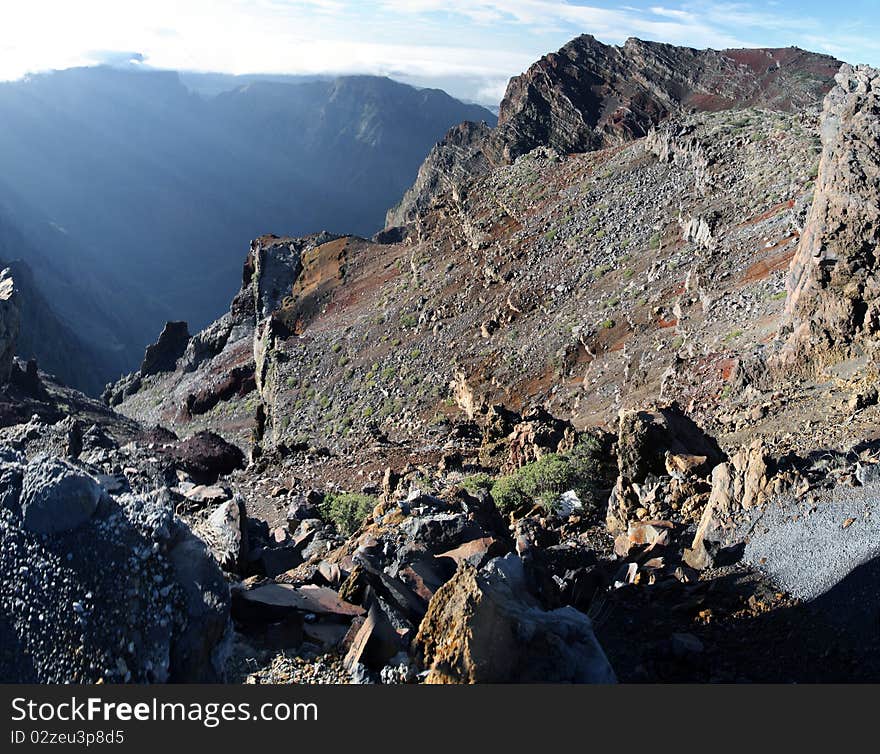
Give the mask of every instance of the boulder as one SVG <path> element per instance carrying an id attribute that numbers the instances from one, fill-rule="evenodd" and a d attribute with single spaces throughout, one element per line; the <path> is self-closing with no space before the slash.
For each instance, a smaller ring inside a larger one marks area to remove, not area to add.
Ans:
<path id="1" fill-rule="evenodd" d="M 218 435 L 209 431 L 202 431 L 179 443 L 172 449 L 171 454 L 176 463 L 197 482 L 208 485 L 214 484 L 218 478 L 244 466 L 245 458 L 241 450 Z"/>
<path id="2" fill-rule="evenodd" d="M 695 474 L 707 473 L 716 465 L 724 460 L 724 455 L 716 441 L 705 433 L 674 404 L 641 411 L 622 411 L 619 417 L 618 444 L 618 463 L 620 475 L 632 482 L 643 482 L 649 474 L 662 475 L 667 474 L 667 456 L 702 460 L 689 466 L 688 470 Z"/>
<path id="3" fill-rule="evenodd" d="M 705 433 L 674 404 L 641 411 L 624 411 L 620 412 L 617 451 L 619 476 L 610 496 L 606 516 L 607 527 L 611 533 L 625 532 L 630 521 L 648 515 L 668 515 L 667 507 L 674 503 L 681 519 L 695 518 L 706 501 L 707 486 L 704 477 L 726 458 L 716 441 Z"/>
<path id="4" fill-rule="evenodd" d="M 180 519 L 174 519 L 167 548 L 166 558 L 171 568 L 172 587 L 180 596 L 170 643 L 168 681 L 180 683 L 215 683 L 224 680 L 225 669 L 224 665 L 230 642 L 230 601 L 229 588 L 222 573 L 208 553 L 204 544 Z"/>
<path id="5" fill-rule="evenodd" d="M 480 571 L 468 564 L 460 565 L 454 577 L 435 593 L 419 628 L 414 647 L 422 666 L 427 670 L 426 683 L 509 683 L 513 682 L 550 683 L 614 683 L 615 675 L 595 637 L 589 617 L 571 607 L 544 612 L 525 591 L 521 563 L 517 557 L 509 554 L 497 568 Z"/>
<path id="6" fill-rule="evenodd" d="M 20 503 L 23 526 L 29 531 L 40 534 L 52 534 L 77 528 L 90 519 L 95 512 L 102 497 L 105 493 L 100 484 L 90 475 L 63 459 L 41 456 L 28 465 L 23 477 Z"/>
<path id="7" fill-rule="evenodd" d="M 221 567 L 227 570 L 233 571 L 237 570 L 244 555 L 243 521 L 245 517 L 244 502 L 237 497 L 218 506 L 208 518 L 204 526 L 200 527 L 198 532 Z"/>
<path id="8" fill-rule="evenodd" d="M 176 515 L 170 495 L 164 490 L 154 493 L 111 495 L 103 493 L 100 505 L 74 528 L 41 526 L 39 533 L 26 526 L 25 514 L 18 515 L 12 506 L 0 506 L 0 611 L 6 618 L 8 632 L 3 639 L 13 651 L 4 654 L 5 681 L 50 683 L 147 682 L 215 682 L 223 680 L 229 626 L 229 592 L 222 573 L 201 542 Z M 30 501 L 33 480 L 82 478 L 60 459 L 34 459 L 24 470 L 25 510 Z M 20 462 L 0 463 L 0 477 Z M 96 483 L 91 479 L 85 489 L 93 489 Z"/>

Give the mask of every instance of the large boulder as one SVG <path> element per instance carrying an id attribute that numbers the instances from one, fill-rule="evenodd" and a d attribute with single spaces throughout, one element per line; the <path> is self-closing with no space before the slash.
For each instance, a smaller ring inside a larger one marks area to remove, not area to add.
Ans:
<path id="1" fill-rule="evenodd" d="M 0 655 L 0 677 L 8 682 L 73 683 L 119 682 L 212 682 L 222 680 L 229 627 L 229 591 L 221 571 L 201 542 L 176 515 L 168 492 L 111 495 L 101 490 L 99 503 L 87 518 L 80 502 L 72 506 L 80 523 L 74 527 L 42 524 L 34 531 L 29 510 L 45 495 L 57 517 L 65 517 L 63 488 L 82 477 L 71 465 L 58 459 L 39 459 L 25 465 L 23 457 L 0 457 L 0 480 L 7 480 L 0 509 L 0 613 L 3 617 L 3 651 Z M 94 495 L 96 482 L 89 476 L 85 488 Z M 49 516 L 50 507 L 41 507 L 41 516 Z"/>
<path id="2" fill-rule="evenodd" d="M 415 649 L 422 665 L 428 671 L 426 683 L 614 683 L 615 675 L 595 637 L 589 617 L 571 607 L 548 611 L 542 610 L 526 590 L 521 561 L 513 554 L 492 561 L 481 571 L 466 563 L 460 564 L 455 575 L 433 595 L 415 640 Z"/>
<path id="3" fill-rule="evenodd" d="M 20 325 L 20 301 L 10 269 L 6 268 L 0 274 L 0 385 L 7 383 L 12 372 L 13 362 Z"/>
<path id="4" fill-rule="evenodd" d="M 213 484 L 218 478 L 244 466 L 245 458 L 241 450 L 215 433 L 208 431 L 201 431 L 178 443 L 170 453 L 179 467 L 185 471 L 200 484 Z"/>
<path id="5" fill-rule="evenodd" d="M 668 473 L 668 457 L 687 459 L 696 463 L 692 471 L 708 471 L 725 458 L 715 439 L 709 436 L 674 404 L 645 410 L 620 412 L 617 453 L 620 475 L 632 482 L 642 483 L 650 473 L 659 476 Z"/>
<path id="6" fill-rule="evenodd" d="M 637 411 L 620 412 L 617 446 L 618 478 L 610 496 L 606 516 L 607 527 L 611 533 L 624 533 L 633 519 L 676 517 L 683 522 L 698 517 L 708 496 L 708 485 L 705 479 L 713 468 L 726 458 L 716 441 L 705 433 L 674 404 Z"/>
<path id="7" fill-rule="evenodd" d="M 28 531 L 40 534 L 52 534 L 75 529 L 90 519 L 95 512 L 104 493 L 103 489 L 95 478 L 63 459 L 42 456 L 33 460 L 27 467 L 23 477 L 20 505 L 23 525 Z"/>

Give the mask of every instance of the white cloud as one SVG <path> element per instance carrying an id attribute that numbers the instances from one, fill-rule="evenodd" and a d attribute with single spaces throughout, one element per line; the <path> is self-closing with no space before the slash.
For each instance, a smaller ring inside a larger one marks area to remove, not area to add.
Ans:
<path id="1" fill-rule="evenodd" d="M 698 47 L 721 47 L 795 43 L 847 57 L 874 56 L 870 34 L 840 25 L 836 30 L 792 9 L 796 2 L 772 5 L 726 0 L 659 0 L 636 7 L 596 0 L 586 4 L 556 0 L 318 0 L 71 0 L 4 0 L 0 34 L 0 78 L 16 78 L 27 72 L 101 62 L 119 51 L 140 50 L 149 66 L 230 72 L 309 73 L 393 73 L 405 79 L 439 77 L 467 83 L 468 96 L 496 102 L 508 78 L 521 72 L 534 60 L 578 34 L 588 32 L 609 43 L 619 43 L 630 36 Z"/>

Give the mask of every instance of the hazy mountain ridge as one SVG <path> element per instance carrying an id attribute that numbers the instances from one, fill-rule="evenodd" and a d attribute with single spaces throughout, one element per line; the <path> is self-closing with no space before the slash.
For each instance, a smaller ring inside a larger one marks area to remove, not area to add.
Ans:
<path id="1" fill-rule="evenodd" d="M 295 83 L 258 82 L 206 99 L 190 91 L 173 72 L 119 70 L 103 67 L 61 71 L 0 85 L 0 155 L 5 167 L 0 201 L 22 209 L 13 218 L 22 234 L 37 239 L 46 265 L 57 267 L 56 279 L 66 279 L 70 264 L 95 277 L 106 293 L 104 332 L 121 334 L 122 344 L 97 341 L 96 317 L 76 310 L 96 292 L 65 295 L 57 311 L 96 348 L 119 352 L 119 360 L 101 371 L 107 378 L 130 366 L 166 319 L 185 318 L 197 328 L 215 319 L 234 290 L 242 244 L 268 229 L 299 234 L 342 223 L 351 232 L 368 235 L 381 228 L 383 214 L 412 180 L 426 151 L 451 124 L 465 118 L 495 118 L 482 108 L 465 105 L 438 91 L 419 90 L 381 78 L 357 77 Z M 50 275 L 39 275 L 38 284 L 51 294 Z M 83 289 L 76 275 L 70 281 L 72 291 Z"/>

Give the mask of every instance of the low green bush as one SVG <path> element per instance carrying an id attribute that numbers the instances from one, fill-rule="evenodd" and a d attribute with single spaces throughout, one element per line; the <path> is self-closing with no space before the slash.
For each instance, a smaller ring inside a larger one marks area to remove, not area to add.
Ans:
<path id="1" fill-rule="evenodd" d="M 481 472 L 464 477 L 459 483 L 459 486 L 470 492 L 475 492 L 481 489 L 490 490 L 493 486 L 495 480 L 492 476 L 483 472 Z"/>
<path id="2" fill-rule="evenodd" d="M 377 502 L 375 497 L 366 494 L 347 492 L 338 493 L 330 492 L 325 495 L 323 500 L 319 507 L 323 517 L 334 524 L 338 532 L 346 536 L 350 536 L 356 532 L 371 513 Z"/>
<path id="3" fill-rule="evenodd" d="M 574 491 L 586 508 L 595 508 L 599 503 L 599 493 L 607 484 L 609 457 L 599 440 L 594 436 L 586 435 L 581 437 L 573 449 L 565 453 L 548 453 L 536 461 L 524 465 L 511 474 L 499 478 L 492 487 L 491 493 L 497 507 L 504 513 L 523 511 L 537 503 L 552 513 L 561 494 L 569 490 Z"/>

